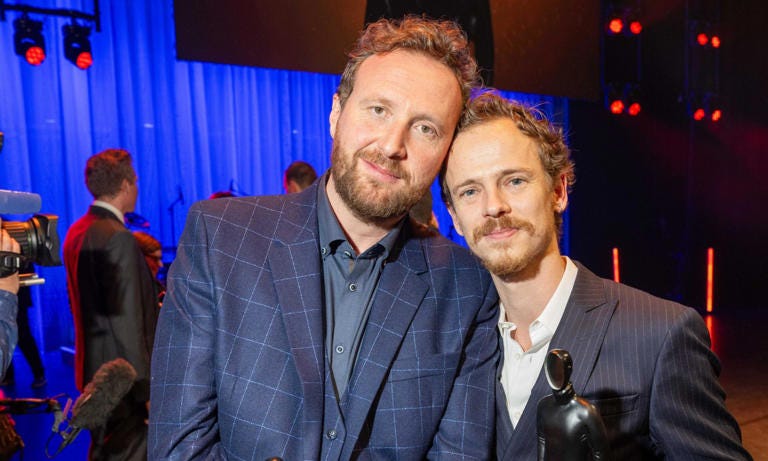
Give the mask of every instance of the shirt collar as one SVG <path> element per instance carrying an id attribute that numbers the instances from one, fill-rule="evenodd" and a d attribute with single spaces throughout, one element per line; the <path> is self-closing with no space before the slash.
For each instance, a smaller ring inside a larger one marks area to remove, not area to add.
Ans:
<path id="1" fill-rule="evenodd" d="M 328 179 L 330 172 L 326 172 L 319 182 L 317 191 L 319 238 L 321 249 L 321 255 L 324 258 L 333 253 L 339 245 L 340 245 L 348 240 L 332 209 L 327 195 L 326 188 Z M 401 219 L 397 225 L 392 229 L 375 245 L 366 251 L 363 255 L 378 256 L 387 259 L 395 245 L 406 219 Z"/>
<path id="2" fill-rule="evenodd" d="M 93 206 L 97 206 L 105 209 L 113 213 L 118 219 L 121 223 L 125 224 L 125 218 L 123 213 L 118 209 L 114 206 L 106 202 L 99 200 L 94 200 L 92 204 Z"/>
<path id="3" fill-rule="evenodd" d="M 550 340 L 557 328 L 564 312 L 575 282 L 578 270 L 576 266 L 569 257 L 563 256 L 566 263 L 566 267 L 560 282 L 541 314 L 532 322 L 530 334 L 532 342 L 532 346 L 530 350 L 535 350 L 543 344 Z M 512 322 L 506 321 L 505 311 L 502 303 L 499 302 L 500 311 L 498 328 L 503 335 L 508 335 L 510 331 L 514 330 L 517 326 Z"/>

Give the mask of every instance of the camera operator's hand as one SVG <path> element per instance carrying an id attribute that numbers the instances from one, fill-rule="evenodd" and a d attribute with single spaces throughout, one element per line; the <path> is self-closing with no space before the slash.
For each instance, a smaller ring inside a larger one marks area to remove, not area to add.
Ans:
<path id="1" fill-rule="evenodd" d="M 21 251 L 20 247 L 17 241 L 10 236 L 5 229 L 0 229 L 0 251 L 18 253 Z M 4 290 L 16 294 L 19 288 L 19 276 L 18 272 L 6 277 L 0 278 L 0 290 Z M 2 224 L 2 220 L 0 218 L 0 224 Z"/>

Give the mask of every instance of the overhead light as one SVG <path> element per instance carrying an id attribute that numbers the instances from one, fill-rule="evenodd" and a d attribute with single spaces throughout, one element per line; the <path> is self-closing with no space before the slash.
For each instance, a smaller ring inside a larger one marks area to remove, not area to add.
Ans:
<path id="1" fill-rule="evenodd" d="M 20 56 L 24 57 L 29 64 L 36 66 L 40 65 L 46 59 L 45 41 L 42 32 L 42 21 L 31 20 L 26 14 L 14 21 L 14 41 L 15 53 Z"/>
<path id="2" fill-rule="evenodd" d="M 66 59 L 74 64 L 80 69 L 85 70 L 89 68 L 93 62 L 93 58 L 91 52 L 91 45 L 89 37 L 91 33 L 91 28 L 86 26 L 82 26 L 75 24 L 69 24 L 62 27 L 64 42 L 64 52 Z"/>

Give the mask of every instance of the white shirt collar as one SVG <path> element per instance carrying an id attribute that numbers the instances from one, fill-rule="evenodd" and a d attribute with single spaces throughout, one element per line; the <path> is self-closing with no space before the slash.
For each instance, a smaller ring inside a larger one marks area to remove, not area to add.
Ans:
<path id="1" fill-rule="evenodd" d="M 573 262 L 568 256 L 562 256 L 565 259 L 566 265 L 563 276 L 555 291 L 542 312 L 532 324 L 540 323 L 553 333 L 557 328 L 564 312 L 566 305 L 574 286 L 578 270 L 577 266 Z M 506 316 L 503 304 L 499 302 L 500 311 L 499 324 L 499 328 L 501 332 L 517 329 L 513 322 L 506 321 Z"/>
<path id="2" fill-rule="evenodd" d="M 118 209 L 114 206 L 106 202 L 98 200 L 94 200 L 92 205 L 101 207 L 106 209 L 111 212 L 124 224 L 125 220 L 124 214 Z"/>

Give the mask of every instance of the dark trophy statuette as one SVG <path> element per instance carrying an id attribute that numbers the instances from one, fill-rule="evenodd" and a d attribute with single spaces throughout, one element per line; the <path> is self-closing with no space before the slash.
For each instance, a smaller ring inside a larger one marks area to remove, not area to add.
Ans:
<path id="1" fill-rule="evenodd" d="M 538 404 L 537 415 L 538 461 L 568 461 L 609 460 L 609 456 L 606 429 L 596 408 L 586 400 L 577 396 L 570 381 L 573 365 L 570 354 L 566 350 L 554 349 L 548 352 L 545 363 L 546 376 L 553 393 L 541 399 Z"/>

